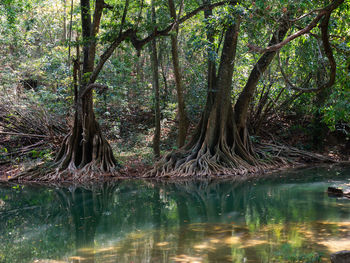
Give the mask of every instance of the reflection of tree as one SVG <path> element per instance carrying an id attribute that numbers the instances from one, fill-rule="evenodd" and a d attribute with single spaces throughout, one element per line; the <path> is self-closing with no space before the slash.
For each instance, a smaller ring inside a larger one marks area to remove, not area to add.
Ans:
<path id="1" fill-rule="evenodd" d="M 152 201 L 151 212 L 153 216 L 152 218 L 154 227 L 157 229 L 160 227 L 161 223 L 161 211 L 160 202 L 161 204 L 160 197 L 160 189 L 157 187 L 153 187 Z M 160 234 L 159 230 L 154 232 L 153 243 L 153 247 L 151 253 L 151 262 L 158 262 L 160 259 L 161 255 L 157 249 L 156 248 L 156 244 L 160 242 Z"/>
<path id="2" fill-rule="evenodd" d="M 95 187 L 63 188 L 56 189 L 56 192 L 59 197 L 64 208 L 68 210 L 71 218 L 74 224 L 75 238 L 77 257 L 75 257 L 78 261 L 82 259 L 85 262 L 94 262 L 94 239 L 97 227 L 103 213 L 107 208 L 112 199 L 114 192 L 117 187 L 117 184 L 106 184 Z"/>
<path id="3" fill-rule="evenodd" d="M 60 208 L 53 204 L 55 200 L 55 196 L 50 188 L 44 188 L 36 186 L 9 184 L 0 184 L 0 213 L 0 263 L 32 262 L 36 258 L 56 259 L 62 256 L 69 248 L 73 242 L 66 230 L 66 226 L 61 223 L 67 221 L 67 214 L 61 211 Z"/>
<path id="4" fill-rule="evenodd" d="M 29 251 L 34 247 L 41 253 L 36 257 L 30 254 L 23 261 L 48 258 L 59 259 L 71 251 L 72 244 L 76 244 L 76 260 L 83 258 L 97 262 L 138 262 L 142 259 L 147 262 L 168 262 L 176 259 L 180 262 L 200 261 L 209 262 L 242 262 L 244 256 L 253 262 L 290 262 L 292 254 L 295 262 L 306 255 L 310 257 L 312 251 L 330 251 L 336 245 L 341 248 L 349 240 L 350 224 L 348 200 L 329 199 L 324 190 L 328 184 L 307 184 L 307 177 L 288 176 L 288 178 L 264 179 L 252 182 L 212 181 L 157 182 L 151 181 L 122 181 L 115 185 L 109 184 L 97 187 L 43 189 L 41 192 L 33 190 L 30 199 L 23 189 L 20 194 L 9 194 L 9 200 L 6 200 L 7 214 L 0 214 L 0 233 L 2 237 L 1 243 L 7 246 L 6 251 L 10 251 L 19 258 L 20 252 Z M 36 239 L 28 239 L 25 244 L 18 248 L 14 245 L 8 246 L 15 242 L 6 235 L 6 228 L 20 238 L 28 227 L 32 229 L 42 229 Z M 16 262 L 15 257 L 5 259 L 5 262 Z M 331 178 L 335 174 L 325 175 Z M 21 210 L 22 206 L 30 209 Z M 319 182 L 326 180 L 320 177 Z M 344 177 L 338 175 L 337 180 Z M 60 203 L 56 201 L 59 196 Z M 16 231 L 20 226 L 22 230 Z"/>
<path id="5" fill-rule="evenodd" d="M 227 257 L 234 251 L 237 252 L 229 246 L 215 246 L 220 242 L 229 239 L 233 229 L 229 225 L 221 228 L 217 225 L 220 221 L 221 215 L 225 213 L 225 209 L 230 208 L 227 204 L 228 194 L 232 189 L 232 184 L 225 184 L 218 182 L 201 181 L 197 182 L 190 182 L 176 183 L 171 185 L 173 196 L 177 204 L 179 228 L 177 250 L 176 255 L 186 255 L 186 251 L 199 256 L 204 254 L 209 262 L 232 262 L 232 259 Z M 186 258 L 181 259 L 186 260 Z"/>
<path id="6" fill-rule="evenodd" d="M 343 217 L 343 210 L 328 204 L 332 203 L 316 183 L 319 191 L 312 190 L 312 185 L 302 185 L 306 178 L 291 178 L 283 179 L 285 184 L 281 185 L 280 178 L 250 182 L 210 181 L 194 182 L 182 182 L 164 186 L 171 188 L 169 198 L 176 200 L 178 212 L 179 232 L 178 237 L 177 254 L 184 254 L 186 248 L 207 248 L 205 254 L 209 261 L 213 262 L 222 255 L 231 255 L 232 259 L 237 256 L 241 258 L 248 254 L 250 259 L 265 259 L 264 263 L 273 258 L 287 260 L 290 254 L 294 255 L 295 259 L 300 259 L 308 257 L 318 257 L 310 252 L 321 250 L 325 252 L 329 248 L 324 245 L 331 234 L 339 232 L 338 224 L 320 224 L 315 222 L 318 220 Z M 216 239 L 232 245 L 230 246 L 217 246 L 213 251 L 210 242 Z M 193 223 L 199 222 L 205 222 L 204 226 L 199 225 L 195 231 L 191 230 Z M 188 222 L 187 227 L 182 227 L 184 219 Z M 193 240 L 202 241 L 199 245 L 194 244 Z M 220 258 L 220 262 L 225 262 L 228 258 Z M 310 240 L 313 244 L 305 248 Z M 195 249 L 191 253 L 197 253 Z M 322 234 L 318 233 L 321 228 Z"/>

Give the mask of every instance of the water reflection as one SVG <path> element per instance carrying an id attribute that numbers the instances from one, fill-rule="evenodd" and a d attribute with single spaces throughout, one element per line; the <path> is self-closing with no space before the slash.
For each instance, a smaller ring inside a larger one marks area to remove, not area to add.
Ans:
<path id="1" fill-rule="evenodd" d="M 219 181 L 203 181 L 168 183 L 145 181 L 126 181 L 94 187 L 66 188 L 57 187 L 53 189 L 25 187 L 15 189 L 8 186 L 0 187 L 0 215 L 1 225 L 0 262 L 48 262 L 47 259 L 57 262 L 305 262 L 328 262 L 329 253 L 350 248 L 350 200 L 329 198 L 324 190 L 330 185 L 346 187 L 350 180 L 350 169 L 339 170 L 317 169 L 304 170 L 257 181 L 245 182 Z"/>
<path id="2" fill-rule="evenodd" d="M 58 197 L 62 205 L 69 214 L 70 220 L 73 224 L 75 236 L 76 255 L 68 258 L 74 262 L 94 262 L 95 251 L 94 250 L 94 241 L 97 227 L 99 224 L 104 211 L 106 211 L 108 204 L 112 202 L 114 193 L 117 187 L 117 184 L 105 184 L 98 187 L 82 188 L 59 188 L 55 190 L 55 193 Z"/>

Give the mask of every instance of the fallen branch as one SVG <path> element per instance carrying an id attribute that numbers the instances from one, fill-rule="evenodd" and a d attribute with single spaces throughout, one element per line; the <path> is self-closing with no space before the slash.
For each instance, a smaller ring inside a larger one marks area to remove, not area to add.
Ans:
<path id="1" fill-rule="evenodd" d="M 4 132 L 0 131 L 0 134 L 9 135 L 13 135 L 25 137 L 41 138 L 49 138 L 50 136 L 43 135 L 31 134 L 20 133 L 12 132 Z"/>

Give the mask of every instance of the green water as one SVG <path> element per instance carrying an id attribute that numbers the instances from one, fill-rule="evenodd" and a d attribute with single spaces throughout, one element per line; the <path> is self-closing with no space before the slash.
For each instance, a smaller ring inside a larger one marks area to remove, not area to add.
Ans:
<path id="1" fill-rule="evenodd" d="M 329 253 L 350 248 L 350 199 L 330 198 L 325 191 L 329 185 L 350 189 L 350 168 L 312 168 L 278 173 L 269 178 L 239 182 L 227 180 L 223 181 L 161 182 L 136 180 L 132 181 L 122 181 L 112 184 L 68 188 L 54 187 L 11 185 L 0 185 L 0 262 L 180 262 L 329 262 Z"/>

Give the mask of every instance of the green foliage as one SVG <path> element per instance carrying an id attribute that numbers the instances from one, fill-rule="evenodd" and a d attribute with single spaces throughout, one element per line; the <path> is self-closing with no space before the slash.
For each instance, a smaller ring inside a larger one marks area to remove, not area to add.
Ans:
<path id="1" fill-rule="evenodd" d="M 284 244 L 283 246 L 282 244 L 280 251 L 276 252 L 273 258 L 273 260 L 275 260 L 279 262 L 296 262 L 313 263 L 317 263 L 321 262 L 322 255 L 318 253 L 314 252 L 308 253 L 294 253 L 296 252 L 290 244 Z"/>
<path id="2" fill-rule="evenodd" d="M 63 7 L 65 1 L 21 0 L 1 0 L 0 5 L 0 87 L 2 94 L 23 96 L 31 99 L 31 103 L 44 107 L 48 112 L 62 116 L 70 116 L 74 110 L 72 80 L 72 58 L 76 58 L 77 47 L 82 61 L 82 41 L 79 3 L 75 1 L 72 11 L 68 0 Z M 324 6 L 326 2 L 318 1 L 257 0 L 243 2 L 235 6 L 223 5 L 212 10 L 212 15 L 205 20 L 203 11 L 178 27 L 179 56 L 185 93 L 186 109 L 192 123 L 197 124 L 206 101 L 207 91 L 207 61 L 215 61 L 218 69 L 224 34 L 226 27 L 236 22 L 238 15 L 241 20 L 233 82 L 232 101 L 234 103 L 246 83 L 252 67 L 262 55 L 249 51 L 248 44 L 266 47 L 271 36 L 282 17 L 287 15 L 292 19 Z M 350 123 L 349 53 L 350 49 L 349 15 L 350 1 L 346 0 L 332 15 L 329 29 L 330 39 L 337 65 L 337 77 L 336 82 L 322 102 L 318 101 L 318 93 L 305 93 L 292 100 L 298 92 L 292 89 L 283 79 L 277 59 L 272 62 L 269 69 L 259 81 L 251 106 L 251 120 L 253 124 L 262 97 L 266 93 L 267 99 L 261 114 L 262 123 L 279 122 L 283 117 L 296 116 L 297 121 L 288 124 L 289 131 L 284 134 L 291 136 L 297 131 L 307 133 L 312 132 L 312 125 L 305 125 L 298 120 L 311 120 L 317 115 L 321 115 L 321 121 L 326 124 L 331 131 L 336 130 L 337 125 Z M 120 144 L 122 122 L 125 115 L 135 115 L 139 112 L 145 113 L 153 111 L 152 73 L 146 45 L 138 54 L 127 38 L 113 53 L 104 66 L 97 82 L 108 85 L 108 91 L 102 94 L 94 92 L 94 105 L 98 119 L 107 134 L 116 144 Z M 110 9 L 104 9 L 97 41 L 96 63 L 121 30 L 135 29 L 137 38 L 145 38 L 152 30 L 165 28 L 172 22 L 169 13 L 167 0 L 154 0 L 157 22 L 153 23 L 150 18 L 151 1 L 129 1 L 128 11 L 122 29 L 121 22 L 126 1 L 116 0 L 109 0 Z M 316 88 L 320 83 L 328 80 L 328 62 L 319 39 L 320 29 L 316 26 L 311 32 L 294 40 L 280 50 L 281 64 L 291 83 L 298 87 L 311 75 L 307 88 Z M 161 97 L 162 113 L 163 118 L 172 121 L 177 119 L 177 99 L 171 60 L 171 46 L 168 36 L 156 38 L 159 49 Z M 149 124 L 131 122 L 125 125 L 136 131 L 128 132 L 133 138 L 127 138 L 136 145 L 145 139 L 142 135 L 150 130 Z M 199 7 L 203 2 L 195 0 L 185 1 L 176 0 L 175 4 L 177 13 L 183 16 Z M 309 23 L 315 13 L 294 23 L 288 34 L 292 34 Z M 36 90 L 24 91 L 20 84 L 23 79 L 31 79 L 39 81 Z M 46 153 L 32 152 L 32 157 L 46 158 Z M 70 16 L 72 12 L 72 38 L 69 40 Z M 207 32 L 213 33 L 214 42 L 210 43 L 207 38 Z M 83 83 L 89 79 L 91 72 L 80 77 Z M 261 141 L 260 135 L 253 134 L 252 141 Z M 273 106 L 266 115 L 263 114 L 269 104 Z M 69 46 L 71 58 L 67 58 Z M 64 18 L 66 22 L 65 29 L 63 25 Z M 137 129 L 143 125 L 146 129 Z"/>

